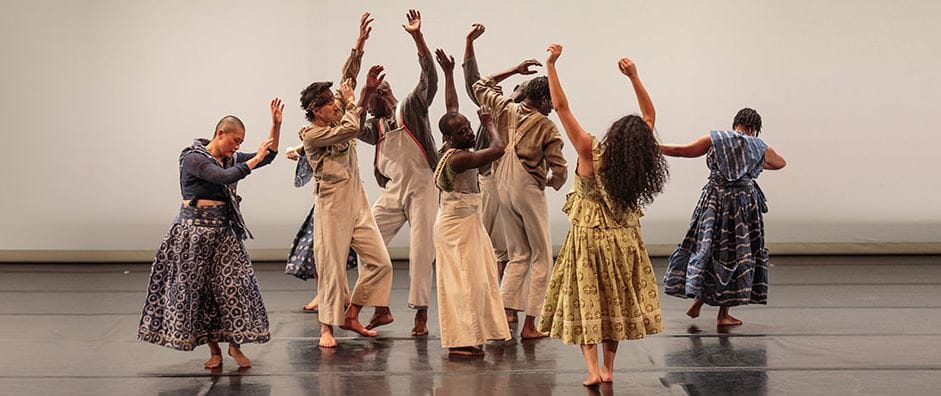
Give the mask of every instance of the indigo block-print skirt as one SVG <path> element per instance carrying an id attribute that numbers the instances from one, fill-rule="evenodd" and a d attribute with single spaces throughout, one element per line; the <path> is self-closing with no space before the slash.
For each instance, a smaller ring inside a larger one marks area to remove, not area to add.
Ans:
<path id="1" fill-rule="evenodd" d="M 317 277 L 314 257 L 313 244 L 313 232 L 314 210 L 312 207 L 309 213 L 300 227 L 293 241 L 285 270 L 285 274 L 291 275 L 303 280 L 315 279 Z M 347 269 L 356 268 L 358 264 L 356 253 L 350 248 L 347 260 Z"/>
<path id="2" fill-rule="evenodd" d="M 203 208 L 184 206 L 156 252 L 138 332 L 138 339 L 170 348 L 188 351 L 208 342 L 263 343 L 270 339 L 268 317 L 249 257 L 241 239 L 237 237 L 229 222 L 228 208 L 224 206 Z"/>

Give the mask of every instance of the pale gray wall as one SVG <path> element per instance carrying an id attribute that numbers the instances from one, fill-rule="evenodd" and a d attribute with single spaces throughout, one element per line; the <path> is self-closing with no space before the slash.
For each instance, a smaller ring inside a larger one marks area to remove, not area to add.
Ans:
<path id="1" fill-rule="evenodd" d="M 638 110 L 629 85 L 615 68 L 618 57 L 632 56 L 657 108 L 657 129 L 664 142 L 685 142 L 716 128 L 727 128 L 739 107 L 753 106 L 764 116 L 764 139 L 790 162 L 784 171 L 765 173 L 760 180 L 771 210 L 766 219 L 768 238 L 771 243 L 941 242 L 941 204 L 936 151 L 941 144 L 935 118 L 941 101 L 941 3 L 930 1 L 675 1 L 533 2 L 497 1 L 453 2 L 297 1 L 4 1 L 0 7 L 1 82 L 0 131 L 3 137 L 0 250 L 148 250 L 156 247 L 179 208 L 177 153 L 195 137 L 210 135 L 217 119 L 228 113 L 240 115 L 249 129 L 243 150 L 252 151 L 269 127 L 267 100 L 278 95 L 287 101 L 283 145 L 296 143 L 296 129 L 305 121 L 297 104 L 298 92 L 311 81 L 339 78 L 339 69 L 356 36 L 359 13 L 368 9 L 377 17 L 363 64 L 385 64 L 392 87 L 402 98 L 419 76 L 413 43 L 400 26 L 409 7 L 421 7 L 428 46 L 444 48 L 460 61 L 469 24 L 480 21 L 488 27 L 477 46 L 482 72 L 495 72 L 526 58 L 544 59 L 544 48 L 552 41 L 566 46 L 558 67 L 575 113 L 586 127 L 600 135 L 616 117 Z M 292 188 L 293 163 L 281 157 L 240 184 L 245 216 L 257 239 L 247 243 L 253 250 L 286 248 L 312 201 L 311 189 Z M 707 173 L 703 160 L 670 159 L 672 180 L 642 221 L 648 244 L 674 244 L 681 239 Z M 554 242 L 559 245 L 568 225 L 560 209 L 570 185 L 548 195 Z M 360 144 L 362 174 L 369 175 L 372 147 Z M 433 121 L 444 112 L 443 86 L 430 110 Z M 472 104 L 459 86 L 463 113 L 472 113 Z M 372 179 L 365 179 L 370 201 L 380 192 Z M 392 245 L 407 246 L 404 231 Z M 568 146 L 565 152 L 574 166 L 575 154 Z"/>

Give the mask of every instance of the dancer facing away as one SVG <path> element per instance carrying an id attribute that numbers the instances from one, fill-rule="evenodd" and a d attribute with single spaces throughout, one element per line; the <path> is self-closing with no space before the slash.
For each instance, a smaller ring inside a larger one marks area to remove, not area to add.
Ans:
<path id="1" fill-rule="evenodd" d="M 552 252 L 547 207 L 544 189 L 547 185 L 557 190 L 564 184 L 566 177 L 566 162 L 562 154 L 563 143 L 556 127 L 547 117 L 552 109 L 547 79 L 543 77 L 534 78 L 525 84 L 523 101 L 519 105 L 501 94 L 497 87 L 499 82 L 515 74 L 533 74 L 532 66 L 542 66 L 537 60 L 527 60 L 517 66 L 497 74 L 483 78 L 474 84 L 474 92 L 480 105 L 490 107 L 502 141 L 506 142 L 507 148 L 504 154 L 492 168 L 496 183 L 499 187 L 500 217 L 505 233 L 509 259 L 502 280 L 502 292 L 508 323 L 517 321 L 517 311 L 525 311 L 526 317 L 519 336 L 524 339 L 542 338 L 547 335 L 536 330 L 535 319 L 542 311 L 548 277 L 552 264 Z M 551 176 L 547 178 L 547 170 L 551 170 Z"/>
<path id="2" fill-rule="evenodd" d="M 321 324 L 320 346 L 328 348 L 337 347 L 333 326 L 356 332 L 363 336 L 374 337 L 378 333 L 365 328 L 359 320 L 359 313 L 364 305 L 387 308 L 392 284 L 392 268 L 391 261 L 369 207 L 359 173 L 355 138 L 360 134 L 365 112 L 364 108 L 384 78 L 382 66 L 377 65 L 370 68 L 360 101 L 355 104 L 351 80 L 344 81 L 340 88 L 341 101 L 330 92 L 331 82 L 314 82 L 302 93 L 315 98 L 307 109 L 310 123 L 301 130 L 304 143 L 304 150 L 317 182 L 315 197 L 314 248 L 317 265 L 319 307 L 318 318 Z M 343 294 L 347 288 L 346 265 L 347 255 L 351 246 L 359 255 L 359 275 L 352 292 L 348 309 L 343 311 Z"/>
<path id="3" fill-rule="evenodd" d="M 138 339 L 178 350 L 190 351 L 202 344 L 209 344 L 210 357 L 203 366 L 209 370 L 222 367 L 222 354 L 218 342 L 229 342 L 228 352 L 242 368 L 252 367 L 251 360 L 241 352 L 240 344 L 251 342 L 264 343 L 270 339 L 267 314 L 243 240 L 251 236 L 240 213 L 240 198 L 236 193 L 237 183 L 256 169 L 272 162 L 277 156 L 283 107 L 279 98 L 270 102 L 272 125 L 268 138 L 261 143 L 256 153 L 237 152 L 245 137 L 245 126 L 239 118 L 231 115 L 223 117 L 216 125 L 212 140 L 196 139 L 192 146 L 183 149 L 180 155 L 180 183 L 183 203 L 180 211 L 156 253 L 138 331 Z"/>
<path id="4" fill-rule="evenodd" d="M 484 131 L 490 134 L 490 146 L 474 152 L 475 135 L 468 120 L 458 112 L 458 102 L 453 76 L 454 60 L 439 49 L 436 57 L 446 76 L 446 114 L 438 121 L 444 142 L 442 149 L 443 155 L 435 172 L 436 187 L 440 190 L 439 208 L 434 231 L 437 273 L 437 296 L 442 348 L 449 348 L 449 354 L 463 356 L 483 356 L 482 345 L 489 340 L 510 340 L 510 335 L 503 308 L 499 285 L 497 263 L 492 244 L 480 217 L 481 194 L 477 174 L 479 167 L 502 156 L 505 147 L 497 133 L 489 109 L 483 107 L 477 112 Z"/>
<path id="5" fill-rule="evenodd" d="M 433 230 L 437 205 L 437 194 L 432 175 L 438 161 L 438 155 L 428 117 L 428 109 L 437 91 L 437 73 L 421 29 L 421 14 L 415 10 L 409 10 L 404 28 L 411 36 L 417 48 L 421 74 L 416 86 L 402 102 L 397 100 L 387 82 L 381 83 L 368 109 L 373 116 L 363 125 L 365 140 L 375 145 L 374 172 L 378 183 L 383 189 L 372 210 L 384 242 L 388 244 L 407 220 L 410 234 L 409 255 L 409 276 L 410 280 L 408 306 L 416 311 L 412 336 L 427 336 L 427 315 L 433 279 Z M 370 329 L 391 323 L 393 319 L 387 308 L 378 308 L 365 328 Z"/>
<path id="6" fill-rule="evenodd" d="M 662 153 L 669 156 L 693 158 L 705 155 L 710 175 L 691 218 L 690 227 L 684 239 L 671 256 L 664 279 L 665 293 L 677 297 L 694 299 L 686 314 L 692 318 L 698 317 L 703 304 L 720 307 L 716 320 L 718 326 L 742 325 L 741 321 L 729 314 L 729 307 L 748 304 L 766 304 L 768 287 L 768 252 L 765 246 L 763 214 L 767 212 L 765 197 L 756 181 L 763 169 L 778 170 L 786 165 L 785 160 L 758 137 L 762 126 L 760 115 L 754 109 L 744 108 L 737 113 L 732 123 L 733 131 L 713 131 L 686 145 L 661 144 Z"/>
<path id="7" fill-rule="evenodd" d="M 487 162 L 478 169 L 481 194 L 481 203 L 482 221 L 494 247 L 498 262 L 499 277 L 501 280 L 508 260 L 505 234 L 499 216 L 500 201 L 496 182 L 492 170 L 492 163 Z M 478 39 L 485 31 L 485 27 L 481 24 L 475 22 L 466 36 L 464 58 L 462 66 L 464 74 L 466 89 L 472 102 L 479 106 L 473 87 L 480 77 L 474 45 L 474 41 Z M 489 136 L 484 125 L 479 125 L 477 133 L 476 151 L 487 148 L 490 143 Z M 525 83 L 516 86 L 510 98 L 515 104 L 523 100 L 522 94 Z M 495 89 L 502 94 L 502 89 L 496 85 Z"/>
<path id="8" fill-rule="evenodd" d="M 300 227 L 292 245 L 285 272 L 304 280 L 316 278 L 316 268 L 313 249 L 313 238 L 314 208 L 312 207 L 307 217 Z M 369 37 L 372 29 L 370 25 L 373 20 L 370 13 L 366 12 L 361 15 L 359 33 L 350 55 L 344 65 L 342 72 L 342 81 L 351 80 L 351 88 L 356 89 L 356 80 L 361 67 L 361 62 L 364 51 L 364 46 Z M 295 174 L 295 187 L 299 188 L 309 183 L 314 173 L 306 159 L 297 163 Z M 305 157 L 302 143 L 285 151 L 287 158 L 296 161 Z M 319 301 L 316 292 L 311 301 L 301 307 L 304 312 L 318 312 Z M 312 95 L 304 95 L 303 91 L 299 103 L 302 109 L 307 110 L 311 102 L 317 98 Z M 357 258 L 355 252 L 351 249 L 347 257 L 347 269 L 357 268 Z M 350 303 L 348 285 L 343 297 L 346 304 Z"/>
<path id="9" fill-rule="evenodd" d="M 661 192 L 668 175 L 666 160 L 660 152 L 653 131 L 655 113 L 653 105 L 637 74 L 636 67 L 630 59 L 622 58 L 618 64 L 620 71 L 630 79 L 643 115 L 627 115 L 614 122 L 601 142 L 584 130 L 571 111 L 557 74 L 556 62 L 562 51 L 561 45 L 553 44 L 548 49 L 547 68 L 553 103 L 568 137 L 578 154 L 575 182 L 563 209 L 572 225 L 564 241 L 552 275 L 539 328 L 566 343 L 580 345 L 589 373 L 583 384 L 589 386 L 613 380 L 614 363 L 619 341 L 637 339 L 662 331 L 662 318 L 655 276 L 642 239 L 640 227 L 641 208 L 652 202 L 654 196 Z M 599 370 L 597 348 L 598 343 L 603 343 L 603 365 Z"/>

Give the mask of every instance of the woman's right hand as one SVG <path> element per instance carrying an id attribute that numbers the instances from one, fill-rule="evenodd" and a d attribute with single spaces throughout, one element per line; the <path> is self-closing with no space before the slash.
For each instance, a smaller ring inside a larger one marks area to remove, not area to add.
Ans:
<path id="1" fill-rule="evenodd" d="M 300 159 L 300 155 L 299 154 L 296 150 L 293 149 L 286 151 L 285 156 L 292 161 L 296 161 Z"/>
<path id="2" fill-rule="evenodd" d="M 274 138 L 270 138 L 265 140 L 260 144 L 257 152 L 255 158 L 262 159 L 268 155 L 269 150 L 272 146 L 274 142 Z"/>
<path id="3" fill-rule="evenodd" d="M 627 57 L 619 59 L 618 66 L 621 72 L 626 76 L 630 78 L 633 78 L 637 76 L 637 71 L 635 63 Z"/>

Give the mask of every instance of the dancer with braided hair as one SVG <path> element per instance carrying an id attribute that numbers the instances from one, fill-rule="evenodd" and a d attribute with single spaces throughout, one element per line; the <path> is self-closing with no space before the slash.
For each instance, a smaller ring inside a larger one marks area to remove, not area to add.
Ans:
<path id="1" fill-rule="evenodd" d="M 677 297 L 694 299 L 686 314 L 692 318 L 698 317 L 703 304 L 720 307 L 717 317 L 717 326 L 730 326 L 741 325 L 742 321 L 729 315 L 729 307 L 748 304 L 766 304 L 768 287 L 768 251 L 765 246 L 763 214 L 767 212 L 765 197 L 756 180 L 763 169 L 778 170 L 786 165 L 785 159 L 758 137 L 762 127 L 760 115 L 754 109 L 744 108 L 737 113 L 732 123 L 733 131 L 714 130 L 686 145 L 661 144 L 661 150 L 667 156 L 693 158 L 705 155 L 710 175 L 691 218 L 690 227 L 684 239 L 671 256 L 664 279 L 665 293 Z"/>

